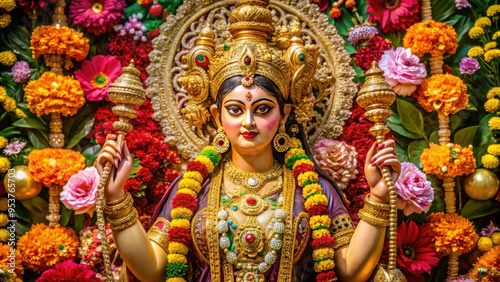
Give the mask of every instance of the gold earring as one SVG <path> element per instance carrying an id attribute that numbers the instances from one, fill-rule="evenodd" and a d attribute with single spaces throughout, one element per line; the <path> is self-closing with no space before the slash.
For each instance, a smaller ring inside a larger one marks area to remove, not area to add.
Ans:
<path id="1" fill-rule="evenodd" d="M 289 149 L 290 145 L 290 139 L 289 135 L 285 132 L 285 127 L 283 124 L 282 127 L 281 125 L 278 133 L 277 133 L 273 139 L 273 144 L 276 151 L 281 152 L 279 153 L 284 152 Z"/>
<path id="2" fill-rule="evenodd" d="M 221 153 L 221 154 L 226 152 L 228 149 L 230 144 L 228 139 L 224 131 L 223 127 L 219 127 L 213 141 L 213 146 L 216 152 Z"/>

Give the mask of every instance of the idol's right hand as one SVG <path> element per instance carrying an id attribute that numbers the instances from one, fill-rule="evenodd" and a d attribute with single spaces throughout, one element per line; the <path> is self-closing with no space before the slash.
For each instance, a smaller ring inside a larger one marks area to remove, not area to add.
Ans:
<path id="1" fill-rule="evenodd" d="M 116 135 L 110 133 L 106 138 L 106 140 L 96 160 L 95 166 L 100 176 L 102 176 L 104 166 L 108 161 L 112 163 L 111 168 L 104 192 L 106 203 L 120 199 L 125 194 L 124 187 L 125 183 L 129 177 L 132 167 L 132 158 L 125 141 L 120 148 L 116 140 Z"/>

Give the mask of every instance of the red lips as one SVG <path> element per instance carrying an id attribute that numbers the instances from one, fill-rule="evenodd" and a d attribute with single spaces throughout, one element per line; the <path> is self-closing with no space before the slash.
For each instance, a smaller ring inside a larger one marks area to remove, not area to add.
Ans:
<path id="1" fill-rule="evenodd" d="M 253 132 L 243 132 L 242 135 L 245 139 L 252 139 L 259 133 Z"/>

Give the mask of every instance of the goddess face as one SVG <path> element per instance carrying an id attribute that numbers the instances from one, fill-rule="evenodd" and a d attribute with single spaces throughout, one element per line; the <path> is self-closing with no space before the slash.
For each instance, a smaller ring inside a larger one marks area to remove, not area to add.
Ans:
<path id="1" fill-rule="evenodd" d="M 280 125 L 280 122 L 285 122 L 287 115 L 282 118 L 277 98 L 255 85 L 248 87 L 240 85 L 226 95 L 224 97 L 221 104 L 220 115 L 221 124 L 224 129 L 233 149 L 243 154 L 255 154 L 267 150 L 272 149 L 272 140 Z"/>

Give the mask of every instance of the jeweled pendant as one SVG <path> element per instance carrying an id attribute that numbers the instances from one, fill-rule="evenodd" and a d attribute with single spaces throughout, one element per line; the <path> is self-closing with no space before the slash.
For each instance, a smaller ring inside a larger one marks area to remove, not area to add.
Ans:
<path id="1" fill-rule="evenodd" d="M 259 180 L 257 177 L 249 177 L 247 180 L 247 184 L 252 187 L 254 187 L 258 186 L 260 181 Z"/>

